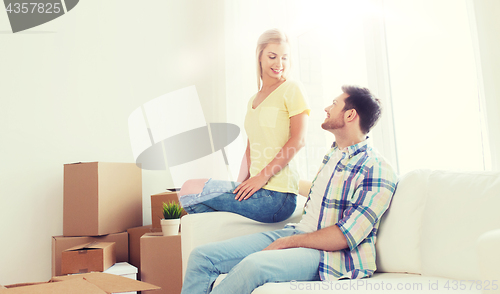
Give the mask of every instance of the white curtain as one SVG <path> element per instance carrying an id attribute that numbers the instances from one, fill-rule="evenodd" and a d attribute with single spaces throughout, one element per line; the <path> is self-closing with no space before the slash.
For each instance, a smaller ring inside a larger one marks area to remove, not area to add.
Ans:
<path id="1" fill-rule="evenodd" d="M 292 40 L 293 77 L 304 84 L 309 97 L 311 111 L 306 149 L 298 156 L 302 166 L 302 178 L 313 178 L 325 152 L 335 138 L 319 126 L 325 117 L 324 109 L 341 91 L 342 84 L 355 84 L 368 87 L 382 100 L 384 107 L 383 118 L 370 134 L 376 148 L 402 173 L 418 168 L 476 170 L 488 168 L 488 151 L 485 147 L 488 137 L 484 120 L 484 106 L 479 97 L 476 61 L 474 53 L 475 39 L 470 17 L 471 5 L 464 0 L 416 0 L 300 1 L 225 1 L 225 37 L 227 113 L 228 121 L 242 126 L 248 100 L 257 90 L 256 78 L 255 43 L 260 34 L 267 29 L 277 27 L 284 29 Z"/>

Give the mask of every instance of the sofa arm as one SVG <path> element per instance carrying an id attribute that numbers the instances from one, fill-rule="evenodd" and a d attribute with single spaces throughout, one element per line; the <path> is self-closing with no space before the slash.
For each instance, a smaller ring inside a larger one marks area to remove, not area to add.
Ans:
<path id="1" fill-rule="evenodd" d="M 261 232 L 282 229 L 288 223 L 295 223 L 300 221 L 306 198 L 302 196 L 297 196 L 297 206 L 294 212 L 290 218 L 282 222 L 276 223 L 263 223 L 252 220 L 237 214 L 226 212 L 212 212 L 197 214 L 190 214 L 186 215 L 181 218 L 181 236 L 182 258 L 182 264 L 183 278 L 185 271 L 189 255 L 194 248 L 201 245 L 213 242 L 221 241 L 235 237 Z"/>
<path id="2" fill-rule="evenodd" d="M 500 247 L 500 229 L 487 232 L 483 234 L 479 237 L 477 245 L 478 261 L 481 275 L 482 285 L 486 285 L 488 282 L 489 287 L 482 289 L 482 293 L 500 293 L 500 267 L 498 266 L 500 263 L 500 254 L 497 252 Z"/>

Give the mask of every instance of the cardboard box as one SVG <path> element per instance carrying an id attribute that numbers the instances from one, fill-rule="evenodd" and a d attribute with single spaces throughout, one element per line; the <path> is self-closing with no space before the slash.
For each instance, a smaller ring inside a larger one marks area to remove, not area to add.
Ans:
<path id="1" fill-rule="evenodd" d="M 53 277 L 50 281 L 42 283 L 23 284 L 19 284 L 7 286 L 7 289 L 0 289 L 0 293 L 4 294 L 23 294 L 28 293 L 51 294 L 101 294 L 120 293 L 134 291 L 145 291 L 159 289 L 159 287 L 154 285 L 126 278 L 115 275 L 103 273 L 91 273 L 87 274 L 83 274 L 60 277 Z"/>
<path id="2" fill-rule="evenodd" d="M 114 163 L 92 162 L 86 163 L 64 164 L 64 171 L 63 231 L 63 236 L 96 236 L 114 233 L 123 232 L 130 228 L 142 225 L 142 170 L 133 163 Z"/>
<path id="3" fill-rule="evenodd" d="M 153 228 L 157 229 L 161 229 L 161 225 L 160 222 L 163 217 L 163 202 L 177 202 L 178 204 L 178 199 L 177 192 L 164 192 L 157 194 L 151 195 L 151 208 L 152 224 Z M 187 214 L 184 210 L 182 216 Z"/>
<path id="4" fill-rule="evenodd" d="M 61 261 L 61 275 L 81 273 L 87 273 L 96 271 L 101 272 L 113 266 L 116 263 L 115 242 L 91 242 L 91 243 L 80 245 L 67 249 L 62 252 Z"/>
<path id="5" fill-rule="evenodd" d="M 163 289 L 150 292 L 152 294 L 177 294 L 181 293 L 182 283 L 181 236 L 182 235 L 167 236 L 163 236 L 162 233 L 147 233 L 141 237 L 141 280 L 145 282 L 154 284 L 159 286 Z"/>
<path id="6" fill-rule="evenodd" d="M 160 229 L 156 228 L 156 229 L 151 226 L 153 225 L 144 226 L 133 228 L 127 230 L 129 242 L 129 263 L 139 269 L 139 275 L 138 279 L 140 280 L 140 239 L 144 234 L 154 232 L 161 232 L 161 227 Z"/>
<path id="7" fill-rule="evenodd" d="M 116 262 L 128 262 L 128 232 L 122 232 L 122 233 L 106 235 L 107 236 L 85 237 L 72 237 L 56 236 L 52 237 L 52 276 L 61 276 L 61 260 L 62 252 L 67 249 L 81 244 L 84 244 L 96 241 L 103 242 L 115 242 Z"/>

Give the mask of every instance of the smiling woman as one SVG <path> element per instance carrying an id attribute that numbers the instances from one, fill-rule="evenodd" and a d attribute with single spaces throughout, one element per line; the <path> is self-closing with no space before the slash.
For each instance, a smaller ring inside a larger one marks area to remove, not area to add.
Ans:
<path id="1" fill-rule="evenodd" d="M 260 88 L 262 80 L 270 78 L 273 79 L 280 79 L 281 77 L 286 78 L 286 74 L 290 65 L 288 60 L 289 50 L 289 45 L 286 43 L 270 43 L 265 46 L 265 48 L 259 53 L 258 64 L 260 72 L 258 84 L 259 88 Z"/>
<path id="2" fill-rule="evenodd" d="M 290 68 L 290 46 L 288 38 L 283 32 L 277 29 L 272 29 L 263 33 L 258 40 L 256 54 L 258 82 L 258 92 L 249 100 L 245 120 L 245 129 L 248 137 L 246 150 L 241 165 L 238 182 L 219 181 L 211 179 L 197 179 L 187 181 L 181 188 L 179 200 L 188 213 L 198 213 L 216 211 L 226 211 L 236 213 L 261 222 L 279 222 L 288 218 L 295 209 L 299 178 L 297 168 L 293 160 L 296 153 L 304 146 L 307 118 L 310 110 L 307 105 L 304 92 L 300 84 L 286 78 Z"/>
<path id="3" fill-rule="evenodd" d="M 288 37 L 278 30 L 269 30 L 261 35 L 257 43 L 256 57 L 257 67 L 257 75 L 258 89 L 261 90 L 263 78 L 264 74 L 268 78 L 275 79 L 288 78 L 289 68 L 291 66 L 289 58 L 290 52 L 290 47 Z"/>

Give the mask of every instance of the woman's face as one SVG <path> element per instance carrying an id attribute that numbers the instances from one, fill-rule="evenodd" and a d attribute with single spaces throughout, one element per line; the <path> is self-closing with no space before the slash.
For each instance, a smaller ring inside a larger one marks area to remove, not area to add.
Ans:
<path id="1" fill-rule="evenodd" d="M 289 67 L 289 45 L 286 43 L 276 44 L 278 43 L 269 43 L 264 49 L 260 58 L 260 62 L 262 71 L 262 79 L 270 78 L 275 79 L 281 79 L 284 73 Z"/>

